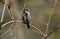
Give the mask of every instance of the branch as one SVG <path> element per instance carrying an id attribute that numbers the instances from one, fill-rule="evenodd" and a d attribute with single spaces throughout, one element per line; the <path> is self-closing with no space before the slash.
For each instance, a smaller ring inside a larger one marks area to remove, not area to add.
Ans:
<path id="1" fill-rule="evenodd" d="M 1 20 L 1 22 L 3 22 L 4 14 L 6 6 L 6 4 L 4 4 L 2 15 Z"/>
<path id="2" fill-rule="evenodd" d="M 8 5 L 7 8 L 7 9 L 12 20 L 14 19 L 14 17 L 11 11 L 11 10 L 8 9 Z"/>
<path id="3" fill-rule="evenodd" d="M 46 31 L 46 36 L 48 31 L 48 30 L 51 18 L 55 8 L 58 2 L 58 1 L 55 0 L 55 2 L 51 10 L 51 13 L 48 20 Z"/>
<path id="4" fill-rule="evenodd" d="M 12 20 L 12 18 L 11 12 L 8 8 L 8 5 L 7 8 L 9 14 Z"/>
<path id="5" fill-rule="evenodd" d="M 60 29 L 60 27 L 57 28 L 48 34 L 45 38 L 46 39 L 48 38 L 46 37 L 48 37 L 57 30 Z"/>
<path id="6" fill-rule="evenodd" d="M 0 36 L 2 37 L 12 28 L 14 24 L 12 24 L 8 30 L 4 33 Z"/>
<path id="7" fill-rule="evenodd" d="M 33 25 L 31 23 L 30 25 L 40 32 L 45 38 L 47 36 L 40 30 Z"/>
<path id="8" fill-rule="evenodd" d="M 31 30 L 37 33 L 41 33 L 33 29 Z"/>
<path id="9" fill-rule="evenodd" d="M 5 0 L 4 3 L 3 12 L 2 13 L 1 22 L 3 22 L 4 15 L 5 9 L 8 3 L 8 0 Z"/>
<path id="10" fill-rule="evenodd" d="M 24 3 L 24 9 L 26 6 L 27 0 L 25 0 Z"/>
<path id="11" fill-rule="evenodd" d="M 15 21 L 12 21 L 14 20 L 10 21 L 6 23 L 1 26 L 2 28 L 6 25 L 11 23 Z"/>

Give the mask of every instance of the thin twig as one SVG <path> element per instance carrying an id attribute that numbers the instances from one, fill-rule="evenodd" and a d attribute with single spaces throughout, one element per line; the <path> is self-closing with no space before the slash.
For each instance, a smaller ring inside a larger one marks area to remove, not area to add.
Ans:
<path id="1" fill-rule="evenodd" d="M 30 24 L 30 25 L 40 32 L 45 38 L 47 36 L 40 30 L 36 27 L 34 25 Z"/>
<path id="2" fill-rule="evenodd" d="M 11 12 L 8 8 L 7 6 L 7 9 L 11 19 L 13 20 L 12 17 Z"/>
<path id="3" fill-rule="evenodd" d="M 46 36 L 45 39 L 46 39 L 53 33 L 57 30 L 60 29 L 60 27 L 59 27 L 55 29 Z"/>
<path id="4" fill-rule="evenodd" d="M 12 13 L 13 9 L 12 11 L 8 9 L 8 7 L 7 5 L 7 9 L 12 20 L 14 19 L 13 12 Z M 12 9 L 12 6 L 11 7 Z"/>
<path id="5" fill-rule="evenodd" d="M 41 33 L 33 29 L 31 30 L 37 33 Z"/>
<path id="6" fill-rule="evenodd" d="M 47 35 L 50 22 L 52 15 L 56 6 L 58 2 L 55 0 L 55 2 L 52 9 L 51 8 L 51 13 L 48 20 L 46 31 L 46 35 Z"/>
<path id="7" fill-rule="evenodd" d="M 26 6 L 27 0 L 25 0 L 24 3 L 24 9 Z"/>
<path id="8" fill-rule="evenodd" d="M 13 24 L 12 24 L 8 30 L 0 36 L 2 37 L 12 28 L 15 23 Z"/>
<path id="9" fill-rule="evenodd" d="M 6 25 L 11 23 L 15 21 L 12 21 L 14 20 L 10 21 L 6 23 L 1 26 L 2 28 Z"/>
<path id="10" fill-rule="evenodd" d="M 4 14 L 6 6 L 6 4 L 4 4 L 2 15 L 1 20 L 1 22 L 3 22 Z"/>

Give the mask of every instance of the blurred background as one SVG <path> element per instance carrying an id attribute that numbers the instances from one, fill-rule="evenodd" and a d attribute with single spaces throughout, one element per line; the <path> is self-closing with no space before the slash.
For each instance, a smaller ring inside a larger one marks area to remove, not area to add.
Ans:
<path id="1" fill-rule="evenodd" d="M 49 18 L 49 17 L 51 13 L 51 11 L 53 7 L 55 2 L 54 1 L 54 0 L 27 0 L 26 4 L 26 8 L 29 8 L 31 11 L 31 16 L 32 18 L 30 22 L 32 24 L 40 30 L 45 34 L 47 33 L 45 33 L 46 31 L 47 25 Z M 60 0 L 55 0 L 59 2 L 57 4 L 55 7 L 53 12 L 52 13 L 50 21 L 48 30 L 48 34 L 52 32 L 53 30 L 53 33 L 49 35 L 47 39 L 60 39 Z M 31 29 L 38 31 L 36 29 L 32 27 L 29 29 L 26 28 L 26 25 L 25 25 L 21 23 L 20 22 L 23 32 L 23 36 L 24 34 L 23 38 L 26 39 L 45 39 L 40 32 L 31 31 L 33 30 Z M 10 18 L 8 10 L 6 8 L 4 16 L 4 23 L 5 23 L 11 20 L 11 18 Z M 0 36 L 1 35 L 7 31 L 13 23 L 6 25 L 6 27 L 1 28 L 0 32 Z M 22 12 L 23 7 L 24 9 L 24 4 L 25 0 L 17 0 L 18 6 L 19 4 L 19 8 Z M 10 32 L 11 34 L 11 28 L 5 35 L 0 38 L 3 39 L 12 39 Z M 0 4 L 0 19 L 1 21 L 2 9 L 3 11 L 3 6 L 4 5 Z M 16 39 L 21 39 L 17 37 L 20 37 L 18 36 L 17 36 L 16 32 L 15 35 L 16 33 Z M 15 27 L 14 25 L 13 27 Z M 57 28 L 57 29 L 56 30 L 56 28 Z M 16 31 L 16 30 L 15 29 L 15 31 Z M 13 32 L 14 32 L 14 31 L 13 30 Z"/>

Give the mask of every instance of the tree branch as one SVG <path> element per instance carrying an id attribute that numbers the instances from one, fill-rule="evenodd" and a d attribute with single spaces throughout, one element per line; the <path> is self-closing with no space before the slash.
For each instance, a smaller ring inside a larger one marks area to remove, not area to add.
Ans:
<path id="1" fill-rule="evenodd" d="M 47 35 L 50 22 L 52 15 L 56 6 L 58 2 L 58 1 L 55 0 L 55 2 L 51 10 L 51 13 L 48 20 L 46 31 L 46 35 Z"/>
<path id="2" fill-rule="evenodd" d="M 40 30 L 33 25 L 31 23 L 30 25 L 40 32 L 45 38 L 47 36 Z"/>
<path id="3" fill-rule="evenodd" d="M 55 29 L 46 36 L 45 39 L 47 39 L 47 37 L 48 37 L 57 30 L 60 29 L 60 27 L 59 27 Z"/>
<path id="4" fill-rule="evenodd" d="M 15 23 L 13 24 L 12 24 L 8 30 L 0 36 L 2 37 L 12 28 Z"/>
<path id="5" fill-rule="evenodd" d="M 11 23 L 15 21 L 12 21 L 14 20 L 10 21 L 6 23 L 1 26 L 2 28 L 6 25 Z"/>

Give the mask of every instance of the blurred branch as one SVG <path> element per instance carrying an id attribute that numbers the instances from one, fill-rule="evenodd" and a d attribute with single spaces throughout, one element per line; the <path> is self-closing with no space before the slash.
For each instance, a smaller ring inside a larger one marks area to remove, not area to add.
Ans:
<path id="1" fill-rule="evenodd" d="M 4 23 L 5 22 L 0 22 L 0 30 L 1 28 Z"/>
<path id="2" fill-rule="evenodd" d="M 31 30 L 37 33 L 41 33 L 33 29 Z"/>
<path id="3" fill-rule="evenodd" d="M 40 30 L 36 27 L 34 25 L 30 24 L 30 25 L 40 32 L 45 38 L 47 36 Z"/>
<path id="4" fill-rule="evenodd" d="M 2 23 L 3 21 L 4 15 L 6 4 L 4 4 L 2 15 L 1 20 Z"/>
<path id="5" fill-rule="evenodd" d="M 11 19 L 13 20 L 14 18 L 12 11 L 8 9 L 8 7 L 7 5 L 7 9 L 9 13 Z"/>
<path id="6" fill-rule="evenodd" d="M 2 23 L 3 21 L 4 15 L 6 6 L 8 2 L 6 1 L 8 0 L 3 1 L 5 2 L 3 9 L 1 20 Z"/>
<path id="7" fill-rule="evenodd" d="M 24 5 L 24 9 L 26 6 L 27 0 L 25 0 Z"/>
<path id="8" fill-rule="evenodd" d="M 0 36 L 2 37 L 12 28 L 15 23 L 13 24 L 12 24 L 8 30 Z"/>
<path id="9" fill-rule="evenodd" d="M 46 31 L 46 35 L 47 35 L 50 22 L 52 15 L 56 6 L 58 2 L 59 1 L 55 0 L 55 2 L 51 10 L 51 13 L 48 20 Z"/>
<path id="10" fill-rule="evenodd" d="M 13 22 L 15 21 L 12 21 L 14 20 L 10 21 L 2 25 L 1 27 L 5 27 L 4 26 Z"/>
<path id="11" fill-rule="evenodd" d="M 59 27 L 55 29 L 46 36 L 45 39 L 47 39 L 51 34 L 55 32 L 59 29 L 60 29 L 60 27 Z"/>

